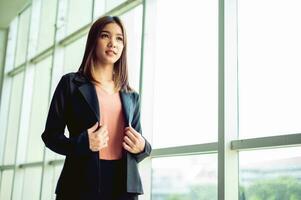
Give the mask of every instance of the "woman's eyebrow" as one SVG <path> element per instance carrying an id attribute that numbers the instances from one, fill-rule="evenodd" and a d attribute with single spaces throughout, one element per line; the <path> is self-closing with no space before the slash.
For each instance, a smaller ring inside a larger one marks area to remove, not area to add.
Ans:
<path id="1" fill-rule="evenodd" d="M 101 33 L 104 32 L 111 34 L 113 34 L 111 32 L 106 30 L 102 30 Z M 122 36 L 124 35 L 120 33 L 118 33 L 115 35 Z"/>

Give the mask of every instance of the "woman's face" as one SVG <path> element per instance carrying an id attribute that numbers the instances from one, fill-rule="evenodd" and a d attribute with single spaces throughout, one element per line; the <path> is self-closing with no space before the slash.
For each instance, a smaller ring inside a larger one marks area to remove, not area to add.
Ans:
<path id="1" fill-rule="evenodd" d="M 96 54 L 97 54 L 98 62 L 102 63 L 103 64 L 114 64 L 120 57 L 122 53 L 124 45 L 124 41 L 123 34 L 122 30 L 118 24 L 114 23 L 108 23 L 103 29 L 100 33 L 100 35 L 97 41 Z"/>

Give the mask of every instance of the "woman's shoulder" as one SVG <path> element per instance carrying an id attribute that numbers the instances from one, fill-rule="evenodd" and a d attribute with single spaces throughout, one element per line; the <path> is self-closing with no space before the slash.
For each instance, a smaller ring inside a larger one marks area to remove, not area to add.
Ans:
<path id="1" fill-rule="evenodd" d="M 77 83 L 84 83 L 88 81 L 87 77 L 81 73 L 79 72 L 70 72 L 68 73 L 67 73 L 63 75 L 62 75 L 61 79 L 62 81 L 66 81 L 72 83 L 72 82 Z"/>
<path id="2" fill-rule="evenodd" d="M 78 72 L 70 72 L 68 73 L 64 73 L 66 74 L 62 75 L 62 78 L 72 79 L 75 78 L 85 78 L 85 77 L 82 73 Z"/>

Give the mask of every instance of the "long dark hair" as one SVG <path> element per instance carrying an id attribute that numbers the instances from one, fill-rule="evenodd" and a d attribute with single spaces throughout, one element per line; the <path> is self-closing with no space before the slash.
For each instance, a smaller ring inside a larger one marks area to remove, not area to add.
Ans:
<path id="1" fill-rule="evenodd" d="M 121 90 L 125 90 L 123 91 L 130 92 L 134 90 L 129 86 L 128 77 L 127 54 L 127 41 L 126 34 L 124 26 L 119 17 L 115 16 L 103 16 L 96 20 L 92 25 L 89 31 L 86 44 L 84 55 L 80 66 L 78 71 L 86 76 L 92 82 L 100 83 L 94 78 L 94 65 L 96 62 L 97 57 L 96 54 L 96 47 L 98 38 L 101 32 L 107 24 L 111 23 L 115 23 L 120 26 L 123 36 L 123 50 L 121 55 L 119 59 L 114 63 L 113 76 L 113 80 L 115 84 L 116 89 Z"/>

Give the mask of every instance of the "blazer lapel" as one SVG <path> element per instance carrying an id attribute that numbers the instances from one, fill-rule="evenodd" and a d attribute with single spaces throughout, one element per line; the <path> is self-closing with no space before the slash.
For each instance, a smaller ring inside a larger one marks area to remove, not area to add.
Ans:
<path id="1" fill-rule="evenodd" d="M 120 91 L 121 103 L 122 103 L 124 115 L 127 125 L 131 125 L 132 117 L 133 117 L 132 114 L 132 103 L 130 94 L 124 91 Z"/>
<path id="2" fill-rule="evenodd" d="M 77 75 L 74 79 L 75 82 L 77 82 L 79 87 L 78 88 L 80 92 L 89 106 L 93 112 L 97 120 L 100 121 L 99 105 L 97 96 L 96 91 L 93 85 L 84 77 L 80 75 Z"/>

